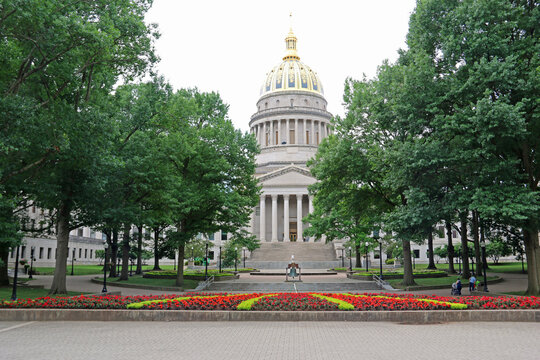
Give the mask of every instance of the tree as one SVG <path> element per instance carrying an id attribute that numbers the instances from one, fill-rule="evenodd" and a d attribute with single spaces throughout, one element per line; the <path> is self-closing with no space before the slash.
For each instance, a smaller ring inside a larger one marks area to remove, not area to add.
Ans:
<path id="1" fill-rule="evenodd" d="M 160 125 L 166 130 L 162 153 L 165 160 L 170 166 L 173 181 L 170 193 L 170 217 L 175 230 L 168 233 L 168 239 L 177 246 L 179 262 L 183 263 L 185 256 L 185 246 L 199 234 L 221 231 L 236 233 L 248 223 L 253 207 L 257 205 L 259 188 L 253 175 L 255 170 L 255 155 L 258 150 L 254 137 L 235 129 L 227 116 L 227 107 L 216 93 L 201 93 L 196 90 L 181 90 L 175 93 L 160 121 Z M 183 286 L 183 267 L 179 265 L 176 282 L 177 286 Z"/>
<path id="2" fill-rule="evenodd" d="M 95 221 L 92 217 L 98 205 L 94 195 L 101 187 L 100 170 L 106 168 L 114 129 L 107 107 L 107 97 L 120 76 L 127 78 L 142 75 L 155 59 L 152 42 L 156 35 L 153 25 L 146 25 L 143 17 L 152 2 L 144 0 L 134 1 L 123 0 L 115 2 L 101 1 L 64 3 L 56 0 L 7 3 L 1 10 L 2 51 L 4 67 L 0 73 L 1 106 L 15 108 L 14 111 L 2 112 L 2 126 L 11 124 L 11 120 L 23 114 L 31 126 L 21 146 L 7 154 L 16 160 L 12 168 L 2 174 L 3 184 L 14 177 L 32 172 L 32 181 L 28 184 L 28 190 L 39 206 L 56 211 L 57 246 L 58 252 L 51 293 L 66 293 L 65 279 L 67 252 L 70 230 Z M 19 129 L 10 125 L 6 127 L 9 137 L 12 129 Z"/>
<path id="3" fill-rule="evenodd" d="M 500 237 L 496 237 L 491 239 L 490 238 L 490 242 L 486 244 L 486 256 L 492 258 L 494 263 L 497 265 L 500 257 L 508 256 L 512 254 L 512 249 L 510 245 Z"/>

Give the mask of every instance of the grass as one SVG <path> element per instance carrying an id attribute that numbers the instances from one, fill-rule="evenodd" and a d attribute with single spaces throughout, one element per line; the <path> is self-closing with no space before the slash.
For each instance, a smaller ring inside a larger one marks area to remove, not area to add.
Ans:
<path id="1" fill-rule="evenodd" d="M 48 296 L 48 289 L 33 288 L 17 287 L 17 299 L 30 298 L 35 298 Z M 12 286 L 8 287 L 0 287 L 0 300 L 10 300 L 12 293 Z M 84 293 L 78 292 L 72 292 L 68 291 L 68 296 L 78 296 Z M 63 295 L 52 295 L 55 296 L 65 296 Z"/>
<path id="2" fill-rule="evenodd" d="M 449 289 L 453 283 L 457 280 L 457 276 L 448 276 L 450 277 L 434 278 L 420 278 L 414 280 L 418 286 L 432 286 L 447 285 Z M 392 287 L 397 288 L 405 288 L 406 286 L 401 285 L 402 279 L 392 279 L 387 281 Z M 468 288 L 468 281 L 463 279 L 462 280 L 462 284 L 463 288 Z M 497 278 L 494 276 L 488 276 L 488 281 Z"/>
<path id="3" fill-rule="evenodd" d="M 164 287 L 176 287 L 175 283 L 175 279 L 154 279 L 144 278 L 139 275 L 133 275 L 126 281 L 112 280 L 107 283 L 114 287 L 115 282 L 129 284 L 145 285 L 149 286 Z M 184 279 L 184 284 L 183 289 L 193 289 L 197 287 L 198 281 L 194 280 L 190 280 Z"/>
<path id="4" fill-rule="evenodd" d="M 103 273 L 103 265 L 74 265 L 74 276 L 81 275 L 95 275 Z M 39 272 L 40 275 L 53 275 L 55 267 L 35 267 L 35 270 Z M 172 270 L 174 265 L 163 265 L 159 267 L 163 270 Z M 143 271 L 148 270 L 152 270 L 154 265 L 143 265 Z M 66 274 L 69 276 L 71 275 L 71 265 L 68 265 Z M 133 266 L 133 271 L 135 271 L 135 266 Z"/>
<path id="5" fill-rule="evenodd" d="M 522 273 L 522 269 L 521 262 L 502 262 L 498 264 L 494 264 L 488 261 L 488 266 L 487 273 Z M 437 269 L 442 270 L 447 270 L 449 266 L 447 263 L 440 263 L 436 265 Z M 416 264 L 416 269 L 423 269 L 427 268 L 427 264 Z M 459 269 L 459 265 L 456 263 L 454 263 L 454 267 L 456 271 Z M 525 271 L 527 271 L 527 265 L 525 262 L 524 265 Z M 476 263 L 475 268 L 476 270 Z"/>

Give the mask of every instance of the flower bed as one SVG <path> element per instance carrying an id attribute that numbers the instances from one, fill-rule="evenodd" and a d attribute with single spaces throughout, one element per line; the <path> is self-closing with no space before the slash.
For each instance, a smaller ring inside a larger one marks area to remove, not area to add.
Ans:
<path id="1" fill-rule="evenodd" d="M 23 299 L 15 301 L 0 301 L 0 308 L 39 308 L 88 309 L 114 309 L 179 310 L 284 311 L 346 311 L 417 310 L 514 309 L 540 309 L 540 297 L 493 297 L 481 296 L 443 297 L 437 296 L 383 293 L 379 294 L 321 293 L 271 293 L 267 294 L 253 293 L 246 294 L 208 293 L 192 293 L 186 296 L 170 295 L 146 296 L 103 296 L 47 297 L 32 299 Z"/>

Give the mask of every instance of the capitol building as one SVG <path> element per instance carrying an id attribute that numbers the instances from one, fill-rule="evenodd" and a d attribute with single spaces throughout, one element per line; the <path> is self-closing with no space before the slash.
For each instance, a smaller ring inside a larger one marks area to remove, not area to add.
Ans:
<path id="1" fill-rule="evenodd" d="M 308 186 L 316 181 L 306 166 L 306 162 L 316 154 L 319 143 L 331 132 L 330 121 L 332 115 L 326 110 L 327 102 L 324 96 L 322 84 L 316 72 L 300 60 L 297 50 L 297 39 L 291 29 L 285 39 L 286 51 L 282 61 L 267 73 L 261 88 L 260 97 L 257 103 L 257 112 L 250 117 L 250 131 L 256 138 L 261 150 L 256 160 L 257 164 L 256 176 L 262 188 L 259 206 L 254 211 L 251 224 L 251 232 L 262 242 L 311 242 L 315 240 L 302 236 L 303 230 L 310 225 L 302 222 L 302 218 L 312 211 L 312 198 L 308 193 Z"/>

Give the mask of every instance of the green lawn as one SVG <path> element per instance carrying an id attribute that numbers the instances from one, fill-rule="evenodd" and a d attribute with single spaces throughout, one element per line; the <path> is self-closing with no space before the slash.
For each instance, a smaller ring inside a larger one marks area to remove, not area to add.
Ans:
<path id="1" fill-rule="evenodd" d="M 449 277 L 435 278 L 422 278 L 414 279 L 418 286 L 428 286 L 443 285 L 447 285 L 449 289 L 453 283 L 457 280 L 457 276 L 447 276 Z M 404 286 L 400 285 L 402 279 L 392 279 L 387 281 L 392 287 L 397 288 L 404 288 Z M 468 288 L 468 281 L 462 279 L 462 284 L 463 288 Z M 488 276 L 488 281 L 497 278 L 492 276 Z M 482 278 L 479 280 L 482 281 Z"/>
<path id="2" fill-rule="evenodd" d="M 97 265 L 74 265 L 74 275 L 88 275 L 103 274 L 103 266 Z M 53 275 L 55 267 L 35 267 L 36 271 L 38 271 L 40 275 Z M 160 269 L 167 270 L 173 270 L 173 265 L 162 265 Z M 144 265 L 142 270 L 149 270 L 153 269 L 153 265 Z M 67 270 L 67 275 L 70 276 L 71 274 L 71 265 L 68 265 Z M 135 266 L 133 266 L 133 271 L 135 271 Z"/>
<path id="3" fill-rule="evenodd" d="M 126 281 L 113 280 L 109 280 L 107 283 L 114 287 L 115 282 L 131 284 L 145 285 L 152 286 L 158 286 L 175 287 L 175 279 L 154 279 L 144 278 L 139 275 L 135 275 L 128 278 L 130 279 Z M 198 281 L 194 280 L 190 280 L 184 279 L 184 289 L 193 289 L 197 287 Z"/>
<path id="4" fill-rule="evenodd" d="M 507 262 L 496 264 L 488 262 L 488 267 L 487 272 L 502 273 L 522 273 L 522 269 L 521 262 Z M 437 269 L 444 270 L 448 270 L 448 264 L 444 263 L 436 264 Z M 427 264 L 416 264 L 416 269 L 423 269 L 427 268 Z M 454 267 L 456 271 L 459 269 L 459 265 L 455 262 Z M 528 264 L 524 263 L 525 272 L 527 269 L 527 265 Z M 475 268 L 476 270 L 476 263 Z"/>
<path id="5" fill-rule="evenodd" d="M 48 296 L 48 289 L 17 287 L 17 299 L 43 297 Z M 12 291 L 12 286 L 8 287 L 0 287 L 0 300 L 7 300 L 11 299 Z M 81 295 L 81 292 L 68 292 L 68 296 L 74 296 Z"/>

